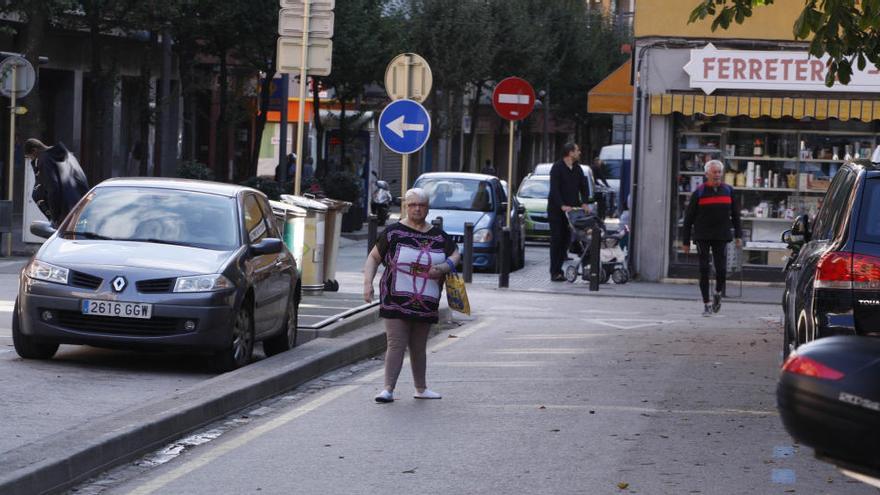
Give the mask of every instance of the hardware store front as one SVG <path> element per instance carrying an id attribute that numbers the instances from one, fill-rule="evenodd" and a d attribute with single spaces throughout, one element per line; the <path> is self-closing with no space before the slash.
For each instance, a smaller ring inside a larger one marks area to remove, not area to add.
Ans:
<path id="1" fill-rule="evenodd" d="M 834 86 L 834 92 L 824 86 L 824 62 L 808 58 L 806 52 L 717 49 L 710 44 L 698 49 L 652 49 L 643 88 L 651 90 L 644 100 L 645 129 L 637 145 L 642 154 L 635 226 L 637 268 L 643 279 L 692 278 L 698 276 L 696 248 L 692 245 L 690 254 L 684 254 L 682 247 L 684 210 L 692 192 L 702 183 L 704 163 L 713 158 L 725 163 L 725 182 L 733 186 L 742 218 L 743 251 L 730 251 L 746 280 L 783 281 L 781 270 L 788 252 L 779 237 L 800 213 L 814 215 L 834 173 L 847 158 L 869 157 L 880 136 L 880 88 L 870 83 L 877 74 L 858 74 L 849 87 Z"/>

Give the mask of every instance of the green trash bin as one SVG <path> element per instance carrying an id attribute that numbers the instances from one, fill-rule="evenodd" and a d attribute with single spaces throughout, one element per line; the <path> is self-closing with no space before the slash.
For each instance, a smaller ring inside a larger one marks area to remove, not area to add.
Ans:
<path id="1" fill-rule="evenodd" d="M 341 237 L 342 215 L 348 211 L 353 203 L 328 198 L 324 198 L 319 201 L 328 207 L 325 223 L 324 270 L 325 290 L 337 292 L 339 288 L 339 284 L 336 278 L 336 267 Z"/>
<path id="2" fill-rule="evenodd" d="M 302 274 L 303 263 L 302 259 L 303 251 L 303 242 L 305 227 L 305 220 L 307 216 L 307 210 L 294 205 L 282 202 L 270 200 L 270 204 L 277 222 L 278 227 L 282 234 L 282 240 L 296 260 L 297 268 L 301 278 Z"/>
<path id="3" fill-rule="evenodd" d="M 301 278 L 303 290 L 312 291 L 322 291 L 324 287 L 324 256 L 325 234 L 325 220 L 328 207 L 321 202 L 303 196 L 281 195 L 282 202 L 298 207 L 305 210 L 305 215 L 302 236 L 294 237 L 294 244 L 302 242 L 302 259 Z"/>

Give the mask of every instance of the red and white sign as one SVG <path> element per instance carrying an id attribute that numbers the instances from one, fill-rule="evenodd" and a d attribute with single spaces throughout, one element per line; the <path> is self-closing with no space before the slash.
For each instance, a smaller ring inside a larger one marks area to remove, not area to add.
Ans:
<path id="1" fill-rule="evenodd" d="M 690 75 L 690 87 L 703 89 L 706 94 L 710 94 L 716 89 L 754 89 L 796 91 L 880 92 L 880 72 L 869 63 L 863 72 L 854 67 L 852 78 L 848 86 L 836 83 L 830 88 L 825 85 L 826 66 L 827 56 L 820 59 L 810 56 L 808 52 L 732 50 L 718 50 L 711 43 L 702 48 L 690 50 L 690 60 L 684 67 L 684 71 Z"/>
<path id="2" fill-rule="evenodd" d="M 492 100 L 493 107 L 498 114 L 503 118 L 507 120 L 521 120 L 525 118 L 532 112 L 535 102 L 535 93 L 531 85 L 526 81 L 517 77 L 508 77 L 497 84 L 494 90 Z"/>

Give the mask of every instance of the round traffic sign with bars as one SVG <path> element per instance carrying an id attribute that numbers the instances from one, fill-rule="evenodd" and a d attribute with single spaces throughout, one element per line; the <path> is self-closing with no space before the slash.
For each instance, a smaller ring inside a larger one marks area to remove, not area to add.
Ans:
<path id="1" fill-rule="evenodd" d="M 516 77 L 508 77 L 497 84 L 494 90 L 492 98 L 492 103 L 495 110 L 503 119 L 516 121 L 524 119 L 532 112 L 535 102 L 535 93 L 531 85 L 523 79 Z"/>

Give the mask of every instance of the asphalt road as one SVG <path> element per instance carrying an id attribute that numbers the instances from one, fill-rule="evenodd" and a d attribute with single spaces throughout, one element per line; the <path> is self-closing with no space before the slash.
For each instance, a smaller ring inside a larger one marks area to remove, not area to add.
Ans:
<path id="1" fill-rule="evenodd" d="M 546 494 L 665 493 L 755 494 L 800 493 L 866 494 L 878 491 L 846 478 L 830 466 L 814 460 L 809 449 L 794 445 L 783 429 L 775 409 L 774 388 L 780 362 L 778 309 L 771 305 L 725 304 L 720 315 L 703 319 L 689 302 L 564 295 L 540 296 L 530 293 L 476 288 L 470 293 L 477 320 L 441 333 L 430 342 L 428 385 L 444 395 L 442 401 L 414 401 L 409 370 L 403 369 L 396 403 L 380 406 L 371 399 L 382 383 L 381 360 L 362 362 L 202 430 L 196 434 L 78 488 L 75 494 L 288 493 L 537 493 Z"/>

